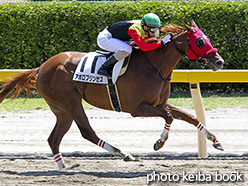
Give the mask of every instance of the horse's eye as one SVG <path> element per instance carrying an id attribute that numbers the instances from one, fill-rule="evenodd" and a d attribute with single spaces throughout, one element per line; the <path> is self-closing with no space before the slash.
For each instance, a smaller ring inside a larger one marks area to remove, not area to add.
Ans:
<path id="1" fill-rule="evenodd" d="M 200 37 L 196 40 L 196 44 L 198 48 L 202 49 L 204 47 L 205 43 L 204 39 L 201 37 Z"/>

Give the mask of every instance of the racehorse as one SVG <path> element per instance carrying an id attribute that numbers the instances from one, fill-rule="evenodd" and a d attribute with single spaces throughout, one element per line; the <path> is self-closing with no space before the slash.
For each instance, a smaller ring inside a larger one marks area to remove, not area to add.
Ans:
<path id="1" fill-rule="evenodd" d="M 184 28 L 173 24 L 168 25 L 160 30 L 167 32 L 174 33 L 172 40 L 167 46 L 163 46 L 151 51 L 143 52 L 140 50 L 134 50 L 131 55 L 128 68 L 124 75 L 120 76 L 115 84 L 118 88 L 122 111 L 129 113 L 134 117 L 161 117 L 165 119 L 165 128 L 159 140 L 155 143 L 154 148 L 156 150 L 160 149 L 168 137 L 169 127 L 174 119 L 180 119 L 194 125 L 205 134 L 208 139 L 212 141 L 215 148 L 222 150 L 221 144 L 213 133 L 204 127 L 196 117 L 170 104 L 168 100 L 170 93 L 170 82 L 172 71 L 185 54 L 190 59 L 196 59 L 200 60 L 215 71 L 223 67 L 224 61 L 221 56 L 217 53 L 217 49 L 213 48 L 205 34 L 196 25 L 192 20 L 191 27 L 184 23 Z M 136 160 L 131 154 L 126 153 L 104 141 L 99 138 L 91 127 L 82 105 L 82 99 L 92 105 L 103 109 L 112 110 L 107 91 L 105 85 L 78 82 L 72 80 L 73 75 L 78 64 L 81 59 L 87 53 L 69 51 L 58 54 L 49 59 L 39 67 L 28 71 L 23 72 L 8 80 L 1 86 L 0 97 L 0 104 L 14 89 L 13 98 L 17 97 L 22 90 L 27 92 L 34 87 L 45 100 L 56 117 L 56 124 L 48 139 L 48 142 L 58 166 L 60 170 L 65 167 L 63 161 L 59 148 L 62 139 L 71 126 L 73 120 L 75 121 L 83 137 L 95 144 L 118 156 L 122 156 L 124 160 Z"/>

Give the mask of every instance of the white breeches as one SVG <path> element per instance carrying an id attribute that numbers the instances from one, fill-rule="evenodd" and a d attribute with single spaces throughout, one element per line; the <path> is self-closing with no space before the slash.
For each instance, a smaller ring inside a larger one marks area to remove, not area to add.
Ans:
<path id="1" fill-rule="evenodd" d="M 116 57 L 119 58 L 123 58 L 129 55 L 132 51 L 132 47 L 128 44 L 125 42 L 115 38 L 113 38 L 111 33 L 106 28 L 101 32 L 100 32 L 97 38 L 97 43 L 99 47 L 107 51 L 114 52 L 118 52 Z M 118 55 L 119 53 L 119 57 Z"/>

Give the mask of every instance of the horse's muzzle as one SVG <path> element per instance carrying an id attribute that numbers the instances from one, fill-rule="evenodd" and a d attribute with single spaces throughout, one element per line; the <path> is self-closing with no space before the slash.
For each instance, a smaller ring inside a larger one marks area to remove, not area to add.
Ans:
<path id="1" fill-rule="evenodd" d="M 223 58 L 217 53 L 217 52 L 213 54 L 206 58 L 207 59 L 207 63 L 206 65 L 212 68 L 214 72 L 215 71 L 219 70 L 223 68 L 224 62 Z"/>

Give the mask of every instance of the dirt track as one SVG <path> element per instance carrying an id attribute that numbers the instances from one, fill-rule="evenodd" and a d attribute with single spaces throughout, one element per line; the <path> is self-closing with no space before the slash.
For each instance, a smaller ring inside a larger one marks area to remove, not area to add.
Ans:
<path id="1" fill-rule="evenodd" d="M 247 125 L 248 117 L 247 113 L 248 109 L 234 108 L 223 109 L 223 108 L 206 112 L 207 127 L 212 130 L 220 140 L 225 148 L 225 152 L 219 152 L 212 147 L 210 142 L 208 142 L 208 148 L 209 158 L 197 158 L 197 134 L 194 127 L 182 121 L 175 120 L 172 126 L 169 138 L 162 150 L 158 153 L 154 153 L 152 147 L 154 143 L 159 137 L 164 123 L 162 119 L 158 118 L 133 118 L 128 114 L 105 111 L 98 109 L 90 109 L 86 111 L 92 126 L 100 137 L 123 150 L 131 153 L 138 157 L 141 161 L 133 162 L 124 162 L 119 158 L 112 157 L 102 149 L 88 142 L 82 138 L 75 124 L 71 128 L 64 138 L 61 145 L 61 151 L 64 157 L 67 168 L 62 171 L 58 171 L 52 157 L 46 140 L 54 126 L 55 119 L 50 111 L 35 111 L 31 113 L 0 113 L 0 185 L 147 185 L 147 179 L 151 180 L 156 176 L 156 182 L 150 182 L 150 185 L 197 185 L 197 178 L 201 185 L 248 185 L 248 148 Z M 217 181 L 222 178 L 227 179 L 229 178 L 236 182 Z M 188 111 L 194 114 L 193 109 L 185 109 Z M 189 177 L 193 175 L 191 182 Z M 169 181 L 169 177 L 175 179 Z M 163 180 L 159 183 L 158 178 Z"/>

